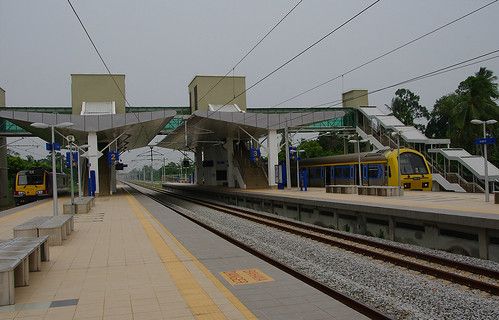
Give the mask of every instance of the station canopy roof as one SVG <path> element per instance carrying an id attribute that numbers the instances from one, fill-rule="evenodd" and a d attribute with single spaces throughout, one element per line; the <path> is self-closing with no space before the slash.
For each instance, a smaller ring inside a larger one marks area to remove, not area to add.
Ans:
<path id="1" fill-rule="evenodd" d="M 32 127 L 31 123 L 44 123 L 50 125 L 68 122 L 74 123 L 71 127 L 63 128 L 57 128 L 56 130 L 65 136 L 73 135 L 80 145 L 87 143 L 88 132 L 97 132 L 98 143 L 108 143 L 117 138 L 119 151 L 129 150 L 146 146 L 172 118 L 176 115 L 176 111 L 169 111 L 165 110 L 161 111 L 119 114 L 99 115 L 83 115 L 59 114 L 19 111 L 0 110 L 0 118 L 8 120 L 29 132 L 47 141 L 51 141 L 51 134 L 50 129 L 41 129 Z M 63 143 L 60 135 L 56 134 L 56 141 Z"/>
<path id="2" fill-rule="evenodd" d="M 196 111 L 188 118 L 184 121 L 184 125 L 180 126 L 168 135 L 157 146 L 177 150 L 192 150 L 200 145 L 207 144 L 215 144 L 223 142 L 229 137 L 236 139 L 247 140 L 253 138 L 257 139 L 267 136 L 269 130 L 281 130 L 286 127 L 293 128 L 342 117 L 346 114 L 347 110 L 340 108 L 333 108 L 327 111 L 279 113 L 255 113 L 233 112 L 211 111 Z"/>

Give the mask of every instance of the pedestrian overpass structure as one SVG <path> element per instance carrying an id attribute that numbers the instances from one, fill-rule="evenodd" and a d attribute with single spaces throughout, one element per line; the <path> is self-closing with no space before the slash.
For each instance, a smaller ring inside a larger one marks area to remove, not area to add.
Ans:
<path id="1" fill-rule="evenodd" d="M 348 135 L 355 134 L 370 141 L 371 149 L 397 148 L 391 132 L 399 132 L 402 145 L 417 149 L 430 158 L 433 171 L 448 181 L 436 180 L 443 188 L 458 191 L 457 184 L 467 191 L 471 191 L 468 184 L 473 184 L 473 191 L 483 190 L 479 183 L 483 177 L 478 167 L 479 160 L 468 161 L 465 157 L 455 157 L 444 149 L 449 147 L 450 141 L 446 139 L 430 139 L 413 127 L 405 126 L 395 117 L 368 103 L 366 90 L 354 90 L 344 94 L 342 107 L 258 108 L 247 108 L 245 96 L 233 105 L 224 103 L 233 96 L 236 90 L 245 90 L 244 77 L 237 77 L 238 88 L 234 87 L 235 81 L 230 77 L 196 76 L 189 86 L 189 106 L 126 106 L 124 94 L 124 75 L 72 75 L 72 106 L 5 106 L 5 91 L 0 90 L 0 147 L 5 145 L 5 137 L 19 137 L 36 136 L 49 141 L 49 131 L 37 129 L 30 125 L 35 122 L 42 122 L 52 126 L 62 122 L 71 122 L 74 126 L 59 130 L 58 141 L 64 145 L 61 136 L 73 135 L 79 143 L 89 145 L 86 170 L 94 170 L 98 179 L 97 190 L 98 194 L 110 194 L 115 189 L 116 171 L 105 161 L 110 151 L 119 154 L 125 151 L 146 146 L 158 135 L 167 136 L 157 145 L 166 148 L 194 152 L 196 175 L 195 181 L 199 184 L 246 188 L 275 186 L 275 167 L 280 146 L 279 136 L 286 132 L 298 132 L 343 131 Z M 473 181 L 464 183 L 462 176 L 453 181 L 449 161 L 456 161 L 474 175 Z M 85 114 L 85 103 L 98 109 L 98 105 L 113 105 L 111 114 Z M 5 183 L 6 175 L 5 147 L 0 149 L 0 184 Z M 495 177 L 497 168 L 489 163 L 490 173 Z M 214 83 L 220 83 L 220 87 L 210 92 Z M 441 170 L 442 158 L 445 169 Z M 255 161 L 254 152 L 259 153 Z"/>

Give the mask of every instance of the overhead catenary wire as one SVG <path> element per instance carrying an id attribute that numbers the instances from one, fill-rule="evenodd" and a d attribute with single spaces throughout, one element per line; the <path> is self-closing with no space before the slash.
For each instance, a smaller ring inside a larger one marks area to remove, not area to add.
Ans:
<path id="1" fill-rule="evenodd" d="M 119 86 L 114 78 L 112 73 L 100 52 L 86 28 L 84 24 L 76 10 L 70 0 L 67 0 L 68 3 L 83 29 L 87 37 L 91 43 L 94 49 L 105 68 L 112 79 L 115 85 L 124 99 L 127 105 L 130 107 L 130 104 L 126 98 L 125 94 L 124 93 Z"/>
<path id="2" fill-rule="evenodd" d="M 67 0 L 68 3 L 79 22 L 85 33 L 92 45 L 99 58 L 113 81 L 120 94 L 123 98 L 128 107 L 132 107 L 131 106 L 125 94 L 121 88 L 119 86 L 111 71 L 93 40 L 79 15 L 70 0 Z M 133 113 L 139 122 L 140 126 L 140 134 L 144 128 L 142 124 L 140 124 L 140 119 L 137 113 Z"/>
<path id="3" fill-rule="evenodd" d="M 435 33 L 460 21 L 498 2 L 499 0 L 494 0 L 468 13 L 450 21 L 405 43 L 394 48 L 357 66 L 341 74 L 327 80 L 317 85 L 303 91 L 272 106 L 271 109 L 293 100 L 301 96 L 306 94 L 334 81 L 362 68 L 391 54 L 400 50 L 422 39 Z"/>
<path id="4" fill-rule="evenodd" d="M 313 110 L 303 114 L 303 113 L 293 118 L 271 124 L 269 125 L 272 127 L 279 125 L 287 121 L 291 121 L 315 112 L 317 112 L 312 109 L 320 107 L 321 109 L 325 109 L 337 107 L 343 103 L 369 95 L 375 94 L 401 85 L 421 80 L 439 75 L 483 62 L 499 58 L 499 54 L 491 57 L 490 56 L 499 53 L 499 49 L 497 49 L 492 51 L 449 65 L 418 76 L 389 85 L 364 93 L 355 96 L 344 100 L 340 98 L 329 102 L 318 104 L 304 109 Z"/>
<path id="5" fill-rule="evenodd" d="M 372 3 L 351 17 L 317 40 L 286 61 L 266 75 L 257 81 L 249 87 L 228 101 L 220 107 L 210 113 L 208 112 L 207 116 L 208 118 L 214 113 L 218 111 L 239 97 L 252 89 L 280 70 L 317 45 L 339 30 L 343 27 L 351 22 L 374 6 L 382 0 L 377 0 Z"/>
<path id="6" fill-rule="evenodd" d="M 303 2 L 303 0 L 300 0 L 265 34 L 250 50 L 246 52 L 246 53 L 232 68 L 228 70 L 226 74 L 221 78 L 200 98 L 198 102 L 200 102 L 216 87 L 232 72 L 233 73 L 236 68 L 255 50 L 273 31 Z"/>

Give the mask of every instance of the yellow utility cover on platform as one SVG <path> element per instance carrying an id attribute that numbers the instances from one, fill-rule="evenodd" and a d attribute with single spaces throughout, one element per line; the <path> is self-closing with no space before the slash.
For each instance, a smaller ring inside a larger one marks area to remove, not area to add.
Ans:
<path id="1" fill-rule="evenodd" d="M 267 275 L 258 269 L 245 269 L 243 270 L 237 270 L 231 271 L 221 272 L 221 275 L 232 285 L 237 285 L 252 284 L 256 283 L 274 281 L 271 277 Z"/>

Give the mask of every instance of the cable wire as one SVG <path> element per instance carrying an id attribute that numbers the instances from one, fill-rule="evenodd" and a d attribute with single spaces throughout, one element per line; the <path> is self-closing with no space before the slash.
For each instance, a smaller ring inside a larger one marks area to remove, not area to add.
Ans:
<path id="1" fill-rule="evenodd" d="M 202 101 L 212 90 L 216 87 L 232 72 L 234 72 L 235 68 L 245 60 L 272 32 L 304 1 L 300 0 L 269 30 L 243 57 L 220 79 L 198 100 L 198 103 Z"/>
<path id="2" fill-rule="evenodd" d="M 216 110 L 212 111 L 212 113 L 208 113 L 207 117 L 209 118 L 213 113 L 218 111 L 240 96 L 244 94 L 274 74 L 314 47 L 352 21 L 375 5 L 382 0 L 376 0 L 368 6 L 363 9 L 331 31 L 308 46 L 297 54 L 263 77 L 246 89 L 228 101 L 223 105 Z"/>
<path id="3" fill-rule="evenodd" d="M 349 70 L 344 73 L 329 79 L 294 96 L 280 102 L 272 106 L 271 109 L 293 100 L 305 94 L 315 90 L 331 82 L 362 68 L 395 52 L 418 41 L 443 29 L 472 15 L 498 2 L 499 0 L 494 0 L 466 14 L 444 24 L 436 28 L 431 31 L 417 37 L 380 55 L 361 64 L 360 65 Z"/>
<path id="4" fill-rule="evenodd" d="M 456 70 L 486 61 L 494 59 L 499 58 L 499 55 L 498 55 L 481 60 L 477 61 L 473 61 L 475 60 L 487 57 L 488 56 L 499 53 L 499 49 L 494 50 L 469 59 L 464 60 L 442 68 L 437 69 L 427 73 L 380 88 L 356 96 L 345 100 L 341 99 L 336 99 L 336 100 L 320 104 L 306 108 L 307 109 L 313 109 L 319 107 L 328 109 L 329 108 L 333 108 L 346 102 L 366 96 L 372 94 L 387 90 L 400 85 L 409 83 L 421 80 L 439 75 L 445 73 Z M 287 121 L 291 121 L 315 112 L 316 111 L 310 111 L 310 112 L 303 114 L 302 113 L 297 117 L 274 123 L 270 125 L 271 127 L 282 124 Z"/>

